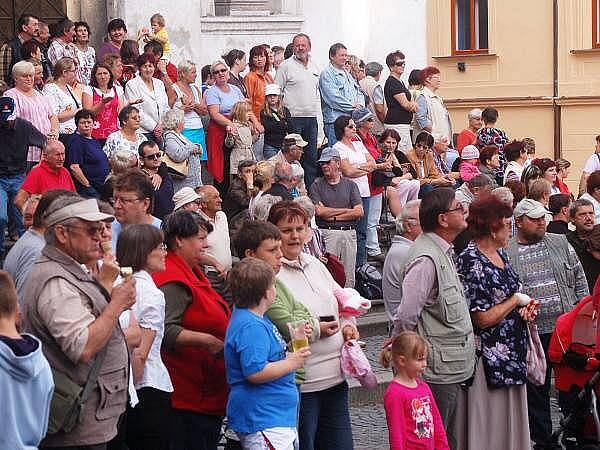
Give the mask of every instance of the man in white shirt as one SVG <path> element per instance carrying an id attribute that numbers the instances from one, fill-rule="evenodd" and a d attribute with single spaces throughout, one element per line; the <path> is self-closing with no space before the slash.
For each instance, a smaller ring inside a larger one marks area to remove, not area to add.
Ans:
<path id="1" fill-rule="evenodd" d="M 580 180 L 579 189 L 580 194 L 586 192 L 586 185 L 589 175 L 593 172 L 600 170 L 600 135 L 595 136 L 595 150 L 593 154 L 588 158 L 584 166 Z"/>
<path id="2" fill-rule="evenodd" d="M 218 191 L 213 185 L 203 185 L 196 189 L 200 202 L 200 210 L 197 212 L 213 226 L 213 231 L 208 234 L 207 241 L 208 245 L 202 263 L 204 267 L 206 275 L 212 286 L 220 296 L 231 304 L 232 300 L 228 287 L 225 282 L 227 273 L 231 268 L 232 264 L 232 257 L 230 247 L 230 238 L 227 217 L 221 209 L 222 200 Z"/>
<path id="3" fill-rule="evenodd" d="M 310 56 L 311 42 L 308 35 L 301 33 L 293 37 L 293 56 L 283 62 L 277 70 L 274 82 L 280 86 L 284 104 L 289 109 L 291 116 L 291 123 L 295 132 L 301 135 L 304 140 L 308 143 L 300 160 L 305 172 L 305 181 L 308 189 L 316 177 L 318 165 L 317 144 L 318 125 L 317 116 L 320 112 L 319 77 L 320 72 Z"/>

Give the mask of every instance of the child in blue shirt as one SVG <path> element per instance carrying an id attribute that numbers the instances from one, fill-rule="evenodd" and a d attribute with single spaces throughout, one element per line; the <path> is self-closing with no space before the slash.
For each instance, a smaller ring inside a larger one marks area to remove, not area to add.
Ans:
<path id="1" fill-rule="evenodd" d="M 225 338 L 224 352 L 228 382 L 231 388 L 227 408 L 227 415 L 230 427 L 236 432 L 244 449 L 255 449 L 272 448 L 276 450 L 293 450 L 296 439 L 296 417 L 299 398 L 294 379 L 294 371 L 302 366 L 310 353 L 308 347 L 286 355 L 286 345 L 274 324 L 264 315 L 275 300 L 275 276 L 271 267 L 259 259 L 248 257 L 239 262 L 229 273 L 229 282 L 235 306 Z"/>

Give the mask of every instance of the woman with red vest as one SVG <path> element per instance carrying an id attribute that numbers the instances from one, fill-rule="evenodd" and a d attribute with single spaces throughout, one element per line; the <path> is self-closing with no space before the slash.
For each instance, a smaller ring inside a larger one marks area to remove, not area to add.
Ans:
<path id="1" fill-rule="evenodd" d="M 227 304 L 213 289 L 203 273 L 199 264 L 207 245 L 207 236 L 212 230 L 212 225 L 195 213 L 179 210 L 166 218 L 162 225 L 167 247 L 166 266 L 165 271 L 152 274 L 154 281 L 164 294 L 166 302 L 165 323 L 162 356 L 171 378 L 174 389 L 171 402 L 172 409 L 171 440 L 173 448 L 215 449 L 218 442 L 228 394 L 224 362 L 222 354 L 225 335 L 231 313 Z"/>

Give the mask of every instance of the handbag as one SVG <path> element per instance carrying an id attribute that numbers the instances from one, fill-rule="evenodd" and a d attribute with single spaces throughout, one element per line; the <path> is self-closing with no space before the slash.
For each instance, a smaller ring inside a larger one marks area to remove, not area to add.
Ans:
<path id="1" fill-rule="evenodd" d="M 165 151 L 163 156 L 163 160 L 167 167 L 168 171 L 172 178 L 180 180 L 186 178 L 189 174 L 189 163 L 188 158 L 182 161 L 178 162 L 174 160 L 170 157 L 166 151 Z M 185 141 L 179 140 L 185 145 Z"/>
<path id="2" fill-rule="evenodd" d="M 95 359 L 84 388 L 76 383 L 65 374 L 58 371 L 52 368 L 52 372 L 55 386 L 51 402 L 50 409 L 47 434 L 49 435 L 61 432 L 69 433 L 76 426 L 80 419 L 81 412 L 85 403 L 88 399 L 95 386 L 98 375 L 107 351 L 106 345 L 98 354 Z"/>
<path id="3" fill-rule="evenodd" d="M 528 345 L 526 361 L 527 363 L 527 379 L 532 383 L 539 386 L 544 384 L 546 376 L 547 364 L 544 350 L 539 337 L 536 324 L 529 321 L 527 325 L 528 327 Z"/>
<path id="4" fill-rule="evenodd" d="M 228 132 L 225 137 L 224 139 L 223 146 L 227 149 L 232 149 L 234 146 L 235 144 L 234 135 Z"/>
<path id="5" fill-rule="evenodd" d="M 343 265 L 339 258 L 335 255 L 329 252 L 325 252 L 323 255 L 327 260 L 326 266 L 328 270 L 332 276 L 339 286 L 344 287 L 346 282 L 345 270 Z"/>

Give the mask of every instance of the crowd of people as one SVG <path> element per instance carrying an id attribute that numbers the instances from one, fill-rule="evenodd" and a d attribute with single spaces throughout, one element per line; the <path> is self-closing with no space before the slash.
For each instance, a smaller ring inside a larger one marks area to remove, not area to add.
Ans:
<path id="1" fill-rule="evenodd" d="M 165 18 L 158 13 L 133 37 L 121 18 L 108 22 L 106 42 L 97 50 L 89 45 L 90 25 L 65 19 L 50 27 L 31 14 L 19 18 L 17 35 L 0 48 L 0 238 L 4 261 L 0 277 L 0 448 L 213 450 L 224 439 L 228 449 L 353 449 L 348 401 L 349 389 L 341 368 L 341 346 L 360 337 L 355 318 L 342 313 L 336 291 L 341 287 L 360 289 L 359 268 L 383 264 L 383 299 L 391 327 L 381 355 L 382 365 L 394 368 L 394 378 L 384 397 L 391 448 L 523 450 L 561 448 L 553 439 L 550 406 L 552 364 L 547 353 L 557 319 L 593 291 L 600 271 L 600 137 L 582 172 L 578 192 L 572 193 L 567 184 L 571 162 L 536 156 L 534 139 L 511 136 L 498 127 L 498 111 L 492 107 L 470 110 L 463 131 L 455 132 L 440 92 L 441 72 L 434 66 L 412 71 L 405 84 L 405 54 L 396 50 L 385 57 L 389 78 L 382 82 L 383 64 L 363 61 L 339 42 L 330 46 L 328 67 L 318 68 L 310 55 L 311 37 L 300 32 L 287 46 L 256 45 L 248 51 L 233 49 L 199 71 L 191 60 L 174 61 Z M 560 385 L 559 402 L 563 415 L 571 412 L 578 387 Z M 543 373 L 531 374 L 528 351 L 542 350 Z M 390 245 L 379 237 L 386 221 L 397 229 Z M 291 349 L 298 323 L 309 347 Z M 582 435 L 567 435 L 564 444 L 580 449 Z M 318 146 L 320 116 L 326 141 Z"/>

